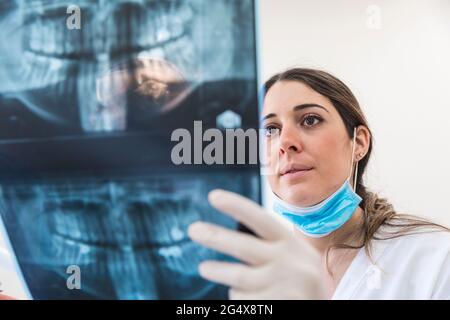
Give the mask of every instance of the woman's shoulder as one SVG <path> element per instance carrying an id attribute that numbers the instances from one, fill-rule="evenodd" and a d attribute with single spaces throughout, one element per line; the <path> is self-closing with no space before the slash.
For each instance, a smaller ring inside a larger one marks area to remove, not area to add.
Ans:
<path id="1" fill-rule="evenodd" d="M 419 229 L 416 231 L 412 231 L 398 238 L 406 242 L 413 241 L 417 241 L 427 243 L 437 241 L 440 243 L 442 242 L 446 243 L 450 243 L 450 230 L 444 230 L 436 227 L 428 227 L 430 228 Z"/>
<path id="2" fill-rule="evenodd" d="M 432 259 L 437 262 L 439 261 L 443 262 L 446 260 L 450 261 L 450 231 L 430 229 L 431 230 L 414 231 L 410 233 L 404 234 L 394 238 L 383 240 L 376 240 L 375 247 L 378 247 L 380 259 L 382 257 L 397 261 L 402 260 L 403 262 L 412 261 L 427 260 Z"/>
<path id="3" fill-rule="evenodd" d="M 450 285 L 450 231 L 423 230 L 401 235 L 397 237 L 383 240 L 372 240 L 371 259 L 366 255 L 365 251 L 361 251 L 352 270 L 356 274 L 362 274 L 360 278 L 356 277 L 357 288 L 353 296 L 362 299 L 449 299 Z"/>
<path id="4" fill-rule="evenodd" d="M 405 287 L 412 297 L 431 299 L 449 299 L 450 285 L 450 232 L 446 231 L 429 231 L 405 235 L 391 240 L 380 260 L 381 264 L 385 265 L 392 275 L 399 278 L 399 281 L 407 284 Z"/>
<path id="5" fill-rule="evenodd" d="M 361 249 L 346 274 L 346 278 L 339 287 L 335 298 L 356 299 L 448 299 L 450 290 L 450 232 L 444 231 L 423 231 L 401 235 L 397 237 L 383 240 L 375 240 L 371 241 L 370 256 L 366 255 L 366 248 Z"/>
<path id="6" fill-rule="evenodd" d="M 389 239 L 384 240 L 380 239 L 380 241 L 386 241 L 390 242 L 390 245 L 394 245 L 400 247 L 407 247 L 410 249 L 426 247 L 439 249 L 446 250 L 444 249 L 450 250 L 450 231 L 443 230 L 439 229 L 429 228 L 431 229 L 420 229 L 415 231 L 407 232 L 398 235 Z"/>

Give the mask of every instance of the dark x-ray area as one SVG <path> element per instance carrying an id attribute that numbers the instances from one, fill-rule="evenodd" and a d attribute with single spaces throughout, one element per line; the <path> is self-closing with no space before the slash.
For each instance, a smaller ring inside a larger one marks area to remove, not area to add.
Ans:
<path id="1" fill-rule="evenodd" d="M 255 16 L 253 0 L 114 0 L 54 1 L 42 0 L 0 0 L 0 215 L 22 274 L 33 299 L 227 299 L 227 288 L 202 279 L 196 270 L 201 260 L 230 259 L 191 242 L 186 234 L 188 225 L 200 219 L 232 228 L 240 228 L 237 223 L 211 207 L 207 200 L 208 191 L 217 188 L 231 190 L 260 203 L 259 165 L 174 165 L 171 160 L 171 132 L 178 128 L 192 129 L 194 121 L 202 121 L 203 128 L 244 129 L 258 127 L 258 105 Z M 78 266 L 81 273 L 81 288 L 67 288 L 68 266 Z M 66 22 L 77 12 L 67 10 L 74 5 L 80 10 L 79 28 Z"/>

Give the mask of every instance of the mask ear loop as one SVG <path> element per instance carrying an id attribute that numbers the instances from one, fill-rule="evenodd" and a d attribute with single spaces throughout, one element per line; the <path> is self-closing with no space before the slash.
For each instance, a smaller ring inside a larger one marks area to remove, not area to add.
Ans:
<path id="1" fill-rule="evenodd" d="M 350 169 L 349 178 L 350 179 L 352 174 L 353 168 L 354 155 L 355 151 L 356 137 L 356 126 L 354 129 L 353 135 L 353 139 L 352 156 Z M 356 183 L 358 171 L 358 163 L 356 163 L 355 174 L 354 173 L 353 189 L 356 193 Z"/>
<path id="2" fill-rule="evenodd" d="M 356 186 L 357 181 L 358 169 L 359 162 L 357 162 L 356 165 L 354 176 L 353 188 L 356 193 L 357 184 Z"/>

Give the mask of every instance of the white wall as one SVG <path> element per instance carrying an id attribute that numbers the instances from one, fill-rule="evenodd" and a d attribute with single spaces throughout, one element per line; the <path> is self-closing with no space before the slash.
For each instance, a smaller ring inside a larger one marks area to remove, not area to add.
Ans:
<path id="1" fill-rule="evenodd" d="M 369 187 L 389 198 L 398 210 L 431 218 L 450 226 L 450 209 L 447 201 L 450 197 L 450 87 L 450 0 L 344 0 L 340 1 L 320 0 L 260 0 L 260 38 L 262 79 L 291 66 L 305 66 L 322 68 L 338 76 L 352 89 L 362 105 L 371 126 L 375 140 L 373 156 L 367 176 Z"/>

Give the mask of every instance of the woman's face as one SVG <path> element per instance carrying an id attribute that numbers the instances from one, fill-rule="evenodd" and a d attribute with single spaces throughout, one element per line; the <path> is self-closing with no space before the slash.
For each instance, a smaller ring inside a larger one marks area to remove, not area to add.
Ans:
<path id="1" fill-rule="evenodd" d="M 282 199 L 294 205 L 303 206 L 310 206 L 320 202 L 336 191 L 350 174 L 352 155 L 352 142 L 347 133 L 342 119 L 329 99 L 313 90 L 305 84 L 295 81 L 279 81 L 272 86 L 267 93 L 264 101 L 262 126 L 266 129 L 267 155 L 267 161 L 271 174 L 268 175 L 268 180 L 273 192 Z"/>

